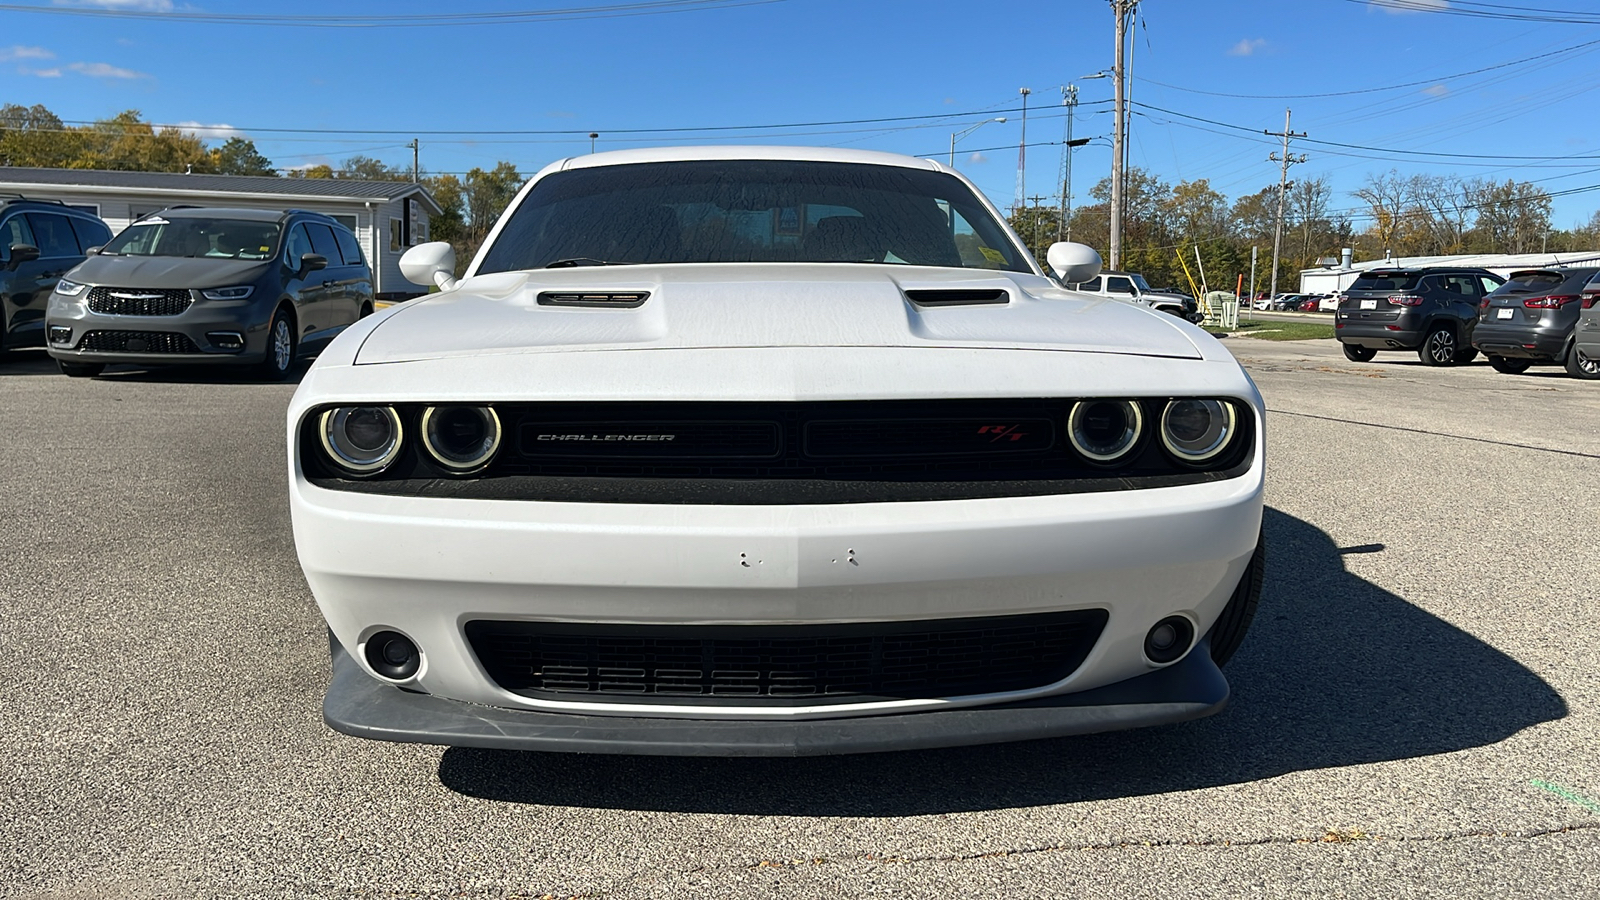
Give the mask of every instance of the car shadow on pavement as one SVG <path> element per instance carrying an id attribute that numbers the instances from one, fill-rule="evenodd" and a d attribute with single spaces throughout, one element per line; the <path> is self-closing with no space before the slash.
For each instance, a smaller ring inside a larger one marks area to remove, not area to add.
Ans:
<path id="1" fill-rule="evenodd" d="M 1266 587 L 1255 624 L 1226 672 L 1233 690 L 1230 706 L 1212 718 L 1165 727 L 1013 744 L 873 755 L 787 759 L 641 757 L 561 754 L 450 748 L 438 764 L 441 784 L 464 795 L 510 802 L 609 809 L 801 816 L 899 816 L 1037 806 L 1189 790 L 1254 781 L 1286 773 L 1426 756 L 1493 744 L 1523 729 L 1566 716 L 1566 703 L 1546 682 L 1495 648 L 1345 569 L 1344 553 L 1383 552 L 1380 544 L 1340 549 L 1324 532 L 1301 520 L 1269 508 L 1264 522 L 1269 551 Z"/>
<path id="2" fill-rule="evenodd" d="M 54 360 L 42 350 L 23 349 L 0 352 L 0 377 L 17 376 L 60 375 L 59 370 Z"/>

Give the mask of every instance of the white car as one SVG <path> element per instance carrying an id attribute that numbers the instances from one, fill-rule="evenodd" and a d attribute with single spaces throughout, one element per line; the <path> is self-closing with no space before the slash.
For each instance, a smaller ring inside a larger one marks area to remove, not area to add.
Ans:
<path id="1" fill-rule="evenodd" d="M 1237 649 L 1256 607 L 1262 576 L 1263 404 L 1250 379 L 1217 340 L 1177 317 L 1056 287 L 974 185 L 940 163 L 888 154 L 820 149 L 730 147 L 609 152 L 552 163 L 522 188 L 458 283 L 448 244 L 414 247 L 401 261 L 408 278 L 443 291 L 370 316 L 341 333 L 306 374 L 288 412 L 290 498 L 298 559 L 331 631 L 334 674 L 323 709 L 331 728 L 366 738 L 465 746 L 646 754 L 791 755 L 863 752 L 1037 738 L 1174 722 L 1218 712 L 1229 696 L 1219 665 Z M 1048 256 L 1062 282 L 1086 281 L 1100 268 L 1093 249 L 1058 243 Z"/>

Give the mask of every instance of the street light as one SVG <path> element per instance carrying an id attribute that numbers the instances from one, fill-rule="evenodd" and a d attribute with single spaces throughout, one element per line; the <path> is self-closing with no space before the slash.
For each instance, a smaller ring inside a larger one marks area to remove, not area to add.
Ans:
<path id="1" fill-rule="evenodd" d="M 954 155 L 956 142 L 960 139 L 972 133 L 985 124 L 994 123 L 1003 123 L 1008 120 L 1004 117 L 997 117 L 987 120 L 981 121 L 968 128 L 956 133 L 952 133 L 950 147 L 949 166 L 954 169 Z"/>

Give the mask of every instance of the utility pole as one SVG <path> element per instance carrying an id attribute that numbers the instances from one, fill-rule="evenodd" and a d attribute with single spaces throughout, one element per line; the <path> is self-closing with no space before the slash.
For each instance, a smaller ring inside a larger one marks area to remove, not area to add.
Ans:
<path id="1" fill-rule="evenodd" d="M 1252 244 L 1249 303 L 1251 311 L 1251 317 L 1253 320 L 1253 315 L 1256 290 L 1256 272 L 1258 253 L 1258 248 Z"/>
<path id="2" fill-rule="evenodd" d="M 1061 180 L 1062 188 L 1057 235 L 1057 242 L 1070 239 L 1070 227 L 1068 223 L 1071 211 L 1071 186 L 1074 112 L 1078 102 L 1078 88 L 1074 83 L 1062 87 L 1063 103 L 1067 110 L 1065 138 L 1063 143 Z"/>
<path id="3" fill-rule="evenodd" d="M 1264 134 L 1282 137 L 1283 149 L 1281 156 L 1275 152 L 1269 155 L 1269 160 L 1281 162 L 1279 194 L 1275 227 L 1269 296 L 1276 296 L 1282 232 L 1286 194 L 1290 184 L 1287 178 L 1288 169 L 1291 164 L 1304 163 L 1308 158 L 1303 154 L 1289 154 L 1289 139 L 1296 137 L 1306 137 L 1306 133 L 1293 133 L 1290 127 L 1290 110 L 1286 108 L 1284 131 L 1277 133 L 1264 130 Z"/>
<path id="4" fill-rule="evenodd" d="M 1046 198 L 1037 195 L 1029 199 L 1033 202 L 1032 241 L 1032 246 L 1030 250 L 1039 247 L 1039 218 L 1041 211 L 1040 206 L 1040 202 Z"/>
<path id="5" fill-rule="evenodd" d="M 1114 78 L 1114 122 L 1109 245 L 1109 269 L 1120 269 L 1121 259 L 1122 228 L 1124 215 L 1124 167 L 1126 131 L 1125 80 L 1126 76 L 1125 55 L 1128 19 L 1133 10 L 1137 8 L 1138 0 L 1110 0 L 1116 19 L 1115 32 L 1116 44 L 1112 74 Z"/>
<path id="6" fill-rule="evenodd" d="M 1022 98 L 1021 138 L 1019 142 L 1019 153 L 1017 179 L 1015 190 L 1013 209 L 1014 215 L 1025 207 L 1025 159 L 1026 137 L 1027 99 L 1031 92 L 1031 88 L 1023 87 L 1018 90 Z"/>
<path id="7" fill-rule="evenodd" d="M 413 152 L 413 184 L 420 184 L 420 147 L 419 140 L 414 138 L 410 145 Z"/>

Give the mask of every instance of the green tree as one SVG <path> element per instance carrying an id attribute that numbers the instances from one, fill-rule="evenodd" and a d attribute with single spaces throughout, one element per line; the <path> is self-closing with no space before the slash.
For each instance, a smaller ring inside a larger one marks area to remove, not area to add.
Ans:
<path id="1" fill-rule="evenodd" d="M 274 176 L 278 174 L 271 160 L 259 152 L 251 140 L 238 137 L 231 137 L 220 146 L 211 150 L 211 170 L 218 174 L 254 176 Z"/>

